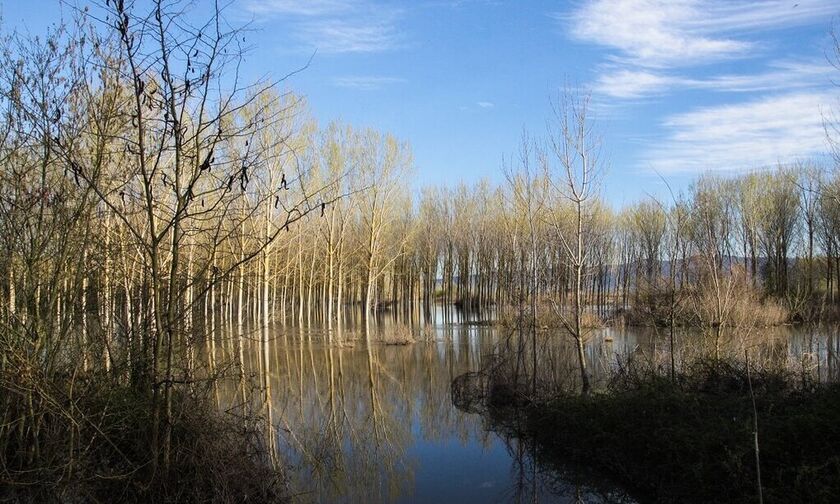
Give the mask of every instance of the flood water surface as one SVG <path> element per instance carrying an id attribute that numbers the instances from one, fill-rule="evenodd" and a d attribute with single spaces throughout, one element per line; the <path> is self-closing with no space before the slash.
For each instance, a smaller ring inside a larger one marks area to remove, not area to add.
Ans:
<path id="1" fill-rule="evenodd" d="M 506 439 L 487 428 L 481 415 L 458 410 L 452 403 L 451 382 L 461 374 L 477 370 L 505 337 L 501 329 L 455 322 L 427 325 L 425 340 L 409 345 L 365 344 L 359 334 L 344 330 L 340 344 L 328 344 L 325 330 L 302 331 L 288 327 L 270 327 L 267 332 L 251 331 L 243 341 L 243 357 L 250 376 L 266 376 L 267 414 L 276 428 L 276 449 L 282 462 L 290 466 L 290 486 L 298 502 L 457 502 L 461 504 L 499 502 L 633 502 L 607 485 L 583 486 L 568 479 L 554 468 L 544 468 L 517 439 Z M 617 356 L 651 353 L 662 338 L 649 330 L 607 329 L 593 335 L 586 351 L 595 375 L 606 373 Z M 784 341 L 780 352 L 796 363 L 813 354 L 815 365 L 831 370 L 836 337 L 808 338 L 800 331 L 774 338 Z M 223 389 L 223 404 L 235 401 L 236 389 Z M 217 352 L 236 352 L 234 345 L 221 344 Z M 773 343 L 764 351 L 773 351 Z"/>

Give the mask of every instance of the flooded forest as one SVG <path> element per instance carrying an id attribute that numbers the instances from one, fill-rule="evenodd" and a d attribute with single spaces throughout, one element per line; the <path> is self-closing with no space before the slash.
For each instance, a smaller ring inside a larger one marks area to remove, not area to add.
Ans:
<path id="1" fill-rule="evenodd" d="M 607 200 L 609 146 L 602 142 L 590 93 L 568 85 L 545 101 L 546 129 L 525 134 L 491 180 L 419 188 L 411 144 L 387 132 L 314 117 L 307 99 L 290 88 L 289 75 L 249 81 L 239 73 L 252 34 L 227 20 L 220 7 L 201 18 L 177 1 L 137 3 L 113 0 L 71 9 L 67 20 L 40 37 L 3 30 L 0 59 L 0 501 L 25 502 L 833 502 L 840 491 L 840 188 L 838 123 L 826 117 L 826 155 L 738 175 L 708 173 L 679 188 L 663 176 L 667 197 L 646 196 L 619 207 Z"/>

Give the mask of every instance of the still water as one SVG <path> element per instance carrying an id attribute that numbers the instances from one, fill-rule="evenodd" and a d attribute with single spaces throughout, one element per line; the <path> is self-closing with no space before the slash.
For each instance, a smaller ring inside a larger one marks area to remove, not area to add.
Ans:
<path id="1" fill-rule="evenodd" d="M 422 341 L 408 345 L 365 344 L 362 330 L 335 329 L 331 337 L 344 343 L 327 344 L 327 330 L 276 325 L 263 330 L 243 331 L 242 355 L 249 377 L 262 376 L 269 417 L 276 428 L 276 448 L 281 460 L 290 466 L 290 485 L 297 502 L 479 503 L 510 502 L 633 502 L 609 484 L 581 485 L 554 468 L 545 468 L 515 439 L 505 439 L 489 429 L 480 415 L 461 411 L 453 405 L 449 388 L 452 380 L 463 373 L 480 369 L 483 361 L 507 338 L 502 329 L 476 324 L 454 315 L 425 324 Z M 837 329 L 779 329 L 763 332 L 753 350 L 768 358 L 781 359 L 820 379 L 829 379 L 836 371 Z M 630 356 L 653 356 L 666 347 L 668 336 L 648 329 L 610 329 L 596 330 L 589 338 L 586 354 L 595 378 L 606 376 L 610 368 Z M 573 361 L 552 360 L 550 365 L 574 376 Z M 236 402 L 237 387 L 221 390 L 223 405 Z M 215 352 L 231 355 L 240 351 L 234 344 L 220 343 Z M 549 334 L 546 339 L 563 348 L 567 337 Z M 680 334 L 679 344 L 698 335 Z"/>

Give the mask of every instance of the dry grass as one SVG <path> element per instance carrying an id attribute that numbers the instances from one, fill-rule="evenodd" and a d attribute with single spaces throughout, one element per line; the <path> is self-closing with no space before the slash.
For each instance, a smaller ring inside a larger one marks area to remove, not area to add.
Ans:
<path id="1" fill-rule="evenodd" d="M 388 328 L 379 333 L 377 339 L 378 342 L 388 345 L 407 345 L 415 343 L 417 340 L 415 333 L 411 326 L 404 324 L 399 324 L 392 327 Z"/>
<path id="2" fill-rule="evenodd" d="M 557 307 L 550 303 L 546 302 L 541 302 L 537 308 L 537 313 L 536 326 L 540 329 L 544 330 L 555 329 L 561 329 L 565 327 Z M 496 323 L 502 327 L 509 329 L 517 327 L 521 319 L 513 307 L 508 308 L 500 310 L 498 316 Z M 595 313 L 590 311 L 583 311 L 581 318 L 581 327 L 584 329 L 596 329 L 605 327 L 608 324 Z M 521 320 L 524 326 L 529 327 L 533 323 L 530 313 L 526 313 L 522 315 Z M 564 311 L 563 314 L 570 322 L 572 315 L 568 311 Z"/>
<path id="3" fill-rule="evenodd" d="M 244 408 L 225 412 L 216 408 L 208 381 L 173 386 L 171 426 L 171 456 L 168 467 L 153 448 L 154 426 L 163 427 L 154 420 L 150 389 L 115 377 L 128 375 L 114 368 L 111 374 L 103 372 L 71 372 L 47 368 L 0 337 L 5 357 L 0 368 L 0 475 L 0 502 L 283 502 L 287 500 L 284 476 L 266 445 L 266 423 L 257 411 Z"/>

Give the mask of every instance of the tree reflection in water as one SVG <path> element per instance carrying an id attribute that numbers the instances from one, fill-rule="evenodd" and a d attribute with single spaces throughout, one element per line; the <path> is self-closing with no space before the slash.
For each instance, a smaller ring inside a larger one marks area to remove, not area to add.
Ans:
<path id="1" fill-rule="evenodd" d="M 432 337 L 410 345 L 399 346 L 369 343 L 364 323 L 334 324 L 332 330 L 312 325 L 300 328 L 282 324 L 255 327 L 229 326 L 221 329 L 204 347 L 207 368 L 213 373 L 217 362 L 241 361 L 239 379 L 218 384 L 219 406 L 232 412 L 241 407 L 259 408 L 262 420 L 273 427 L 265 442 L 276 463 L 289 466 L 290 485 L 302 502 L 425 502 L 432 501 L 491 502 L 626 502 L 620 492 L 595 490 L 591 479 L 557 465 L 544 466 L 532 447 L 518 438 L 515 429 L 497 433 L 489 431 L 481 416 L 456 409 L 450 397 L 450 385 L 456 377 L 479 368 L 505 340 L 505 332 L 492 326 L 467 324 L 448 314 L 445 323 L 428 324 L 423 331 Z M 837 334 L 822 332 L 818 337 L 794 331 L 766 339 L 760 350 L 766 358 L 786 360 L 825 378 L 836 373 Z M 590 340 L 585 350 L 596 382 L 606 376 L 619 355 L 668 360 L 656 331 L 605 329 Z M 537 365 L 540 379 L 574 379 L 574 351 L 567 339 L 545 334 L 539 344 Z M 388 331 L 390 321 L 380 321 L 376 330 Z"/>

